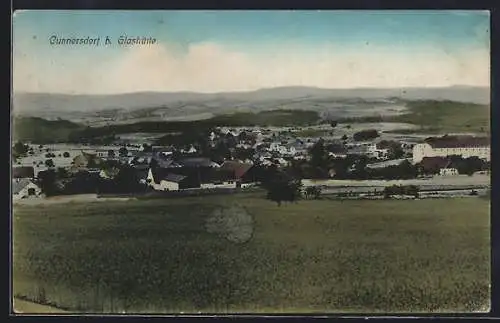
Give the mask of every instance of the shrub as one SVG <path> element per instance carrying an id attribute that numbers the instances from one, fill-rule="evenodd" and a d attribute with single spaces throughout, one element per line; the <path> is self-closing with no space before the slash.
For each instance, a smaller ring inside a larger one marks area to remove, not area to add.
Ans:
<path id="1" fill-rule="evenodd" d="M 353 135 L 353 139 L 356 141 L 360 141 L 373 139 L 378 137 L 380 136 L 377 130 L 373 129 L 368 129 L 370 130 L 364 130 L 357 132 Z"/>
<path id="2" fill-rule="evenodd" d="M 386 187 L 385 186 L 384 192 L 384 196 L 385 198 L 389 198 L 394 195 L 409 195 L 413 196 L 418 197 L 419 193 L 419 189 L 418 186 L 412 185 L 405 186 L 403 185 L 394 185 Z"/>

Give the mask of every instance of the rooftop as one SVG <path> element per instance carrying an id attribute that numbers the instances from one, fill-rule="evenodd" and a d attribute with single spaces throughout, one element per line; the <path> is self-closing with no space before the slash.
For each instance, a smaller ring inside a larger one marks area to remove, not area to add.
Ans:
<path id="1" fill-rule="evenodd" d="M 186 176 L 170 173 L 169 173 L 165 175 L 163 179 L 164 180 L 172 182 L 180 182 L 186 178 Z"/>
<path id="2" fill-rule="evenodd" d="M 15 178 L 33 178 L 34 176 L 34 168 L 32 167 L 26 167 L 23 166 L 19 167 L 13 167 L 12 172 L 12 177 Z"/>
<path id="3" fill-rule="evenodd" d="M 486 137 L 462 136 L 444 136 L 442 137 L 431 137 L 426 139 L 425 142 L 432 146 L 434 148 L 451 148 L 474 147 L 490 147 L 490 138 Z"/>
<path id="4" fill-rule="evenodd" d="M 16 194 L 18 193 L 28 185 L 31 183 L 31 180 L 26 178 L 22 178 L 24 179 L 17 180 L 13 180 L 12 183 L 12 194 Z"/>

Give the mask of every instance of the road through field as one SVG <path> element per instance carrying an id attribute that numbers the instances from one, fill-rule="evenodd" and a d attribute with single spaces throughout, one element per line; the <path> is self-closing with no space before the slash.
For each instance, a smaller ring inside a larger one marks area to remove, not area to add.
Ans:
<path id="1" fill-rule="evenodd" d="M 421 179 L 395 180 L 312 180 L 306 179 L 302 180 L 303 186 L 313 186 L 318 185 L 331 188 L 336 187 L 384 187 L 394 185 L 414 185 L 422 187 L 449 187 L 458 186 L 456 187 L 466 186 L 485 187 L 490 185 L 491 181 L 491 177 L 487 175 L 476 175 L 472 176 L 462 175 L 457 176 L 436 176 L 431 178 Z"/>

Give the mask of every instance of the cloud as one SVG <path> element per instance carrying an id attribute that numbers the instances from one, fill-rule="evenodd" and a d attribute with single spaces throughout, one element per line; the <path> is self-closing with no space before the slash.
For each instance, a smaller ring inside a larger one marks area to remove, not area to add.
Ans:
<path id="1" fill-rule="evenodd" d="M 74 93 L 118 93 L 144 91 L 185 91 L 208 92 L 243 91 L 269 87 L 302 85 L 326 88 L 379 87 L 431 87 L 457 85 L 489 86 L 490 75 L 489 66 L 489 52 L 485 50 L 467 50 L 456 52 L 437 47 L 412 51 L 399 48 L 368 46 L 347 49 L 328 46 L 305 50 L 290 47 L 272 51 L 243 52 L 229 49 L 215 43 L 198 43 L 190 45 L 184 53 L 180 53 L 170 45 L 161 44 L 130 47 L 121 51 L 117 59 L 109 60 L 78 56 L 66 57 L 60 61 L 49 60 L 49 64 L 43 60 L 49 57 L 14 54 L 13 82 L 15 91 Z"/>

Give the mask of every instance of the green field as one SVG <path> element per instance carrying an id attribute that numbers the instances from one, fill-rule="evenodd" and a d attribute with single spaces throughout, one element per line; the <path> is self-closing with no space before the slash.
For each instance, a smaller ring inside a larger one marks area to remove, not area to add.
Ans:
<path id="1" fill-rule="evenodd" d="M 232 197 L 190 198 L 60 204 L 16 207 L 13 216 L 14 296 L 77 311 L 96 312 L 256 312 L 423 312 L 434 311 L 457 312 L 488 309 L 490 275 L 489 200 L 480 198 L 399 201 L 395 200 L 371 201 L 305 201 L 279 206 L 252 193 Z M 236 203 L 253 216 L 253 234 L 249 241 L 239 244 L 207 231 L 204 222 L 214 209 Z"/>
<path id="2" fill-rule="evenodd" d="M 389 132 L 405 134 L 420 133 L 441 133 L 468 132 L 488 134 L 490 130 L 490 106 L 470 103 L 465 103 L 450 101 L 421 100 L 419 101 L 407 101 L 403 103 L 409 108 L 409 113 L 398 116 L 374 116 L 350 118 L 342 118 L 337 121 L 341 123 L 365 123 L 388 122 L 400 122 L 413 124 L 420 127 L 416 129 L 408 129 L 389 131 Z"/>
<path id="3" fill-rule="evenodd" d="M 411 112 L 409 115 L 402 116 L 398 118 L 400 122 L 406 122 L 415 124 L 421 126 L 421 131 L 428 132 L 464 132 L 487 133 L 490 131 L 490 107 L 487 105 L 481 105 L 469 103 L 464 103 L 449 101 L 411 101 L 406 104 Z"/>

